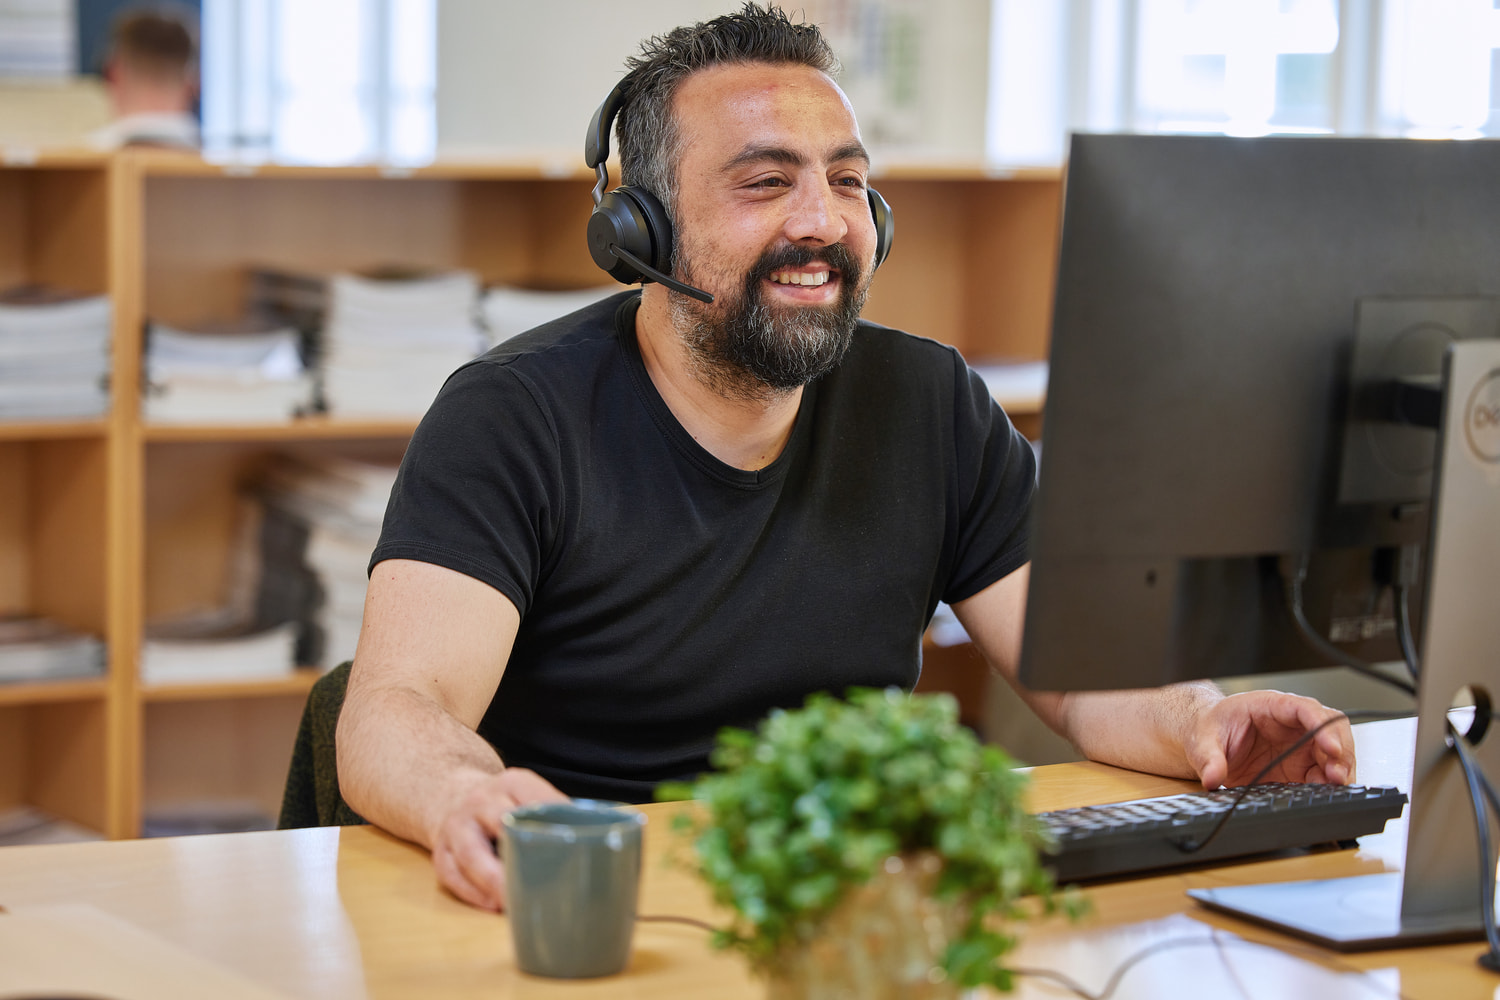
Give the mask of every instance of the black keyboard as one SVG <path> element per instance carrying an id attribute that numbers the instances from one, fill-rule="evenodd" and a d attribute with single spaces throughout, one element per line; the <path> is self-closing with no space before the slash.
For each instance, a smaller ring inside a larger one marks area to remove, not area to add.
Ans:
<path id="1" fill-rule="evenodd" d="M 1056 845 L 1045 859 L 1059 884 L 1128 875 L 1288 849 L 1349 842 L 1357 837 L 1382 831 L 1387 820 L 1400 816 L 1408 796 L 1393 787 L 1275 783 L 1232 789 L 1190 793 L 1054 811 L 1037 814 Z M 1210 840 L 1213 829 L 1232 807 L 1234 812 Z M 1244 798 L 1235 806 L 1235 800 L 1243 790 Z"/>

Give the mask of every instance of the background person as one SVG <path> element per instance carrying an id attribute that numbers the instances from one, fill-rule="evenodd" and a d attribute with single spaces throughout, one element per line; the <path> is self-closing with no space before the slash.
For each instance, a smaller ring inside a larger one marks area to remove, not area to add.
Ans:
<path id="1" fill-rule="evenodd" d="M 115 120 L 89 137 L 93 145 L 107 150 L 128 145 L 149 145 L 196 150 L 200 143 L 200 128 L 194 112 L 199 91 L 196 26 L 188 16 L 166 7 L 125 10 L 114 23 L 103 73 Z"/>

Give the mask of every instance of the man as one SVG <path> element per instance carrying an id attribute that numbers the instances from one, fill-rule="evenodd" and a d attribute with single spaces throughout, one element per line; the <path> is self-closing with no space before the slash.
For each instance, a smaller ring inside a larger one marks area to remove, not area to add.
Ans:
<path id="1" fill-rule="evenodd" d="M 916 682 L 922 632 L 938 600 L 948 600 L 994 669 L 1014 681 L 1027 580 L 1025 544 L 1034 473 L 1032 453 L 955 350 L 857 320 L 874 264 L 876 234 L 867 195 L 868 161 L 850 105 L 830 76 L 835 62 L 816 30 L 750 4 L 742 12 L 651 40 L 633 63 L 619 129 L 624 180 L 657 193 L 675 228 L 674 277 L 714 295 L 710 304 L 652 283 L 535 330 L 454 374 L 413 438 L 374 557 L 365 620 L 338 732 L 339 779 L 346 802 L 369 820 L 430 848 L 441 883 L 476 907 L 503 907 L 503 873 L 491 846 L 504 812 L 520 804 L 578 794 L 645 800 L 656 782 L 701 771 L 718 728 L 748 724 L 815 691 Z M 1225 698 L 1209 684 L 1150 691 L 1071 695 L 1021 692 L 1042 718 L 1097 760 L 1219 784 L 1248 781 L 1259 763 L 1332 714 L 1311 700 L 1264 692 Z M 1276 776 L 1343 783 L 1353 775 L 1352 742 L 1346 724 L 1329 727 Z"/>
<path id="2" fill-rule="evenodd" d="M 127 11 L 114 24 L 105 69 L 105 78 L 115 120 L 89 137 L 93 145 L 110 150 L 126 145 L 150 145 L 189 149 L 199 147 L 199 127 L 193 111 L 198 89 L 195 35 L 187 20 L 167 8 Z"/>

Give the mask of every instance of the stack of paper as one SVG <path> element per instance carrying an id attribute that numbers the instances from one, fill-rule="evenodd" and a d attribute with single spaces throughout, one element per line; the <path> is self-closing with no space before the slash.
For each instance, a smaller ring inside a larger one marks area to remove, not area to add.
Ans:
<path id="1" fill-rule="evenodd" d="M 146 684 L 224 682 L 264 679 L 286 676 L 298 662 L 296 647 L 300 629 L 293 617 L 282 609 L 269 615 L 262 611 L 266 589 L 283 583 L 268 580 L 264 570 L 267 516 L 262 504 L 252 496 L 241 497 L 222 593 L 211 598 L 220 602 L 186 609 L 171 619 L 148 622 L 141 654 L 140 677 Z"/>
<path id="2" fill-rule="evenodd" d="M 110 303 L 106 296 L 82 297 L 47 288 L 27 287 L 0 295 L 0 419 L 45 419 L 96 417 L 108 409 L 108 378 L 110 370 Z"/>
<path id="3" fill-rule="evenodd" d="M 423 415 L 448 375 L 489 346 L 478 321 L 479 279 L 468 271 L 430 272 L 394 269 L 326 276 L 261 268 L 252 274 L 251 309 L 260 315 L 295 326 L 312 340 L 323 408 L 340 418 L 415 419 Z"/>
<path id="4" fill-rule="evenodd" d="M 147 391 L 144 402 L 145 418 L 154 422 L 275 422 L 311 411 L 314 400 L 313 380 L 301 361 L 298 331 L 288 327 L 261 332 L 212 333 L 179 331 L 156 323 L 149 329 L 146 356 Z"/>
<path id="5" fill-rule="evenodd" d="M 265 679 L 288 675 L 295 667 L 297 635 L 296 623 L 289 622 L 269 629 L 251 631 L 200 629 L 178 623 L 149 627 L 142 650 L 140 673 L 142 682 L 148 684 L 219 682 Z"/>
<path id="6" fill-rule="evenodd" d="M 105 668 L 105 650 L 101 640 L 75 631 L 45 618 L 19 616 L 15 617 L 0 617 L 0 682 L 22 682 L 94 676 L 102 674 Z"/>
<path id="7" fill-rule="evenodd" d="M 329 457 L 316 464 L 307 461 L 287 462 L 272 469 L 267 485 L 267 502 L 307 525 L 308 537 L 304 558 L 318 582 L 324 599 L 312 618 L 322 640 L 316 664 L 326 669 L 353 657 L 361 625 L 367 586 L 367 564 L 379 537 L 382 520 L 397 471 L 397 465 Z"/>
<path id="8" fill-rule="evenodd" d="M 551 291 L 505 286 L 494 286 L 486 290 L 481 303 L 481 317 L 490 337 L 491 344 L 497 344 L 552 320 L 583 308 L 603 298 L 624 290 L 623 285 L 611 284 L 577 290 Z"/>
<path id="9" fill-rule="evenodd" d="M 325 403 L 331 413 L 341 416 L 368 417 L 421 417 L 449 375 L 485 348 L 475 316 L 478 298 L 478 278 L 464 271 L 431 276 L 369 278 L 346 274 L 335 276 L 330 283 L 328 319 L 323 331 L 321 360 Z"/>

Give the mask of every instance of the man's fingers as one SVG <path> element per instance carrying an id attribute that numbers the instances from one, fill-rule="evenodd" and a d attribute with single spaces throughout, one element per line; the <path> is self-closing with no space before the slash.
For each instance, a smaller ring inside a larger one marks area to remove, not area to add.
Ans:
<path id="1" fill-rule="evenodd" d="M 567 797 L 539 775 L 522 768 L 507 768 L 471 789 L 458 811 L 449 818 L 432 857 L 441 883 L 465 902 L 487 909 L 503 910 L 506 902 L 504 867 L 495 850 L 495 844 L 501 839 L 504 816 L 515 808 L 535 802 L 568 801 Z"/>
<path id="2" fill-rule="evenodd" d="M 494 884 L 486 885 L 478 884 L 469 877 L 451 846 L 444 845 L 433 853 L 433 864 L 440 884 L 463 902 L 482 909 L 498 911 L 504 909 L 504 879 L 503 868 L 500 869 L 498 890 Z"/>
<path id="3" fill-rule="evenodd" d="M 482 902 L 475 903 L 487 909 L 500 910 L 505 907 L 505 877 L 503 865 L 495 852 L 492 839 L 476 824 L 465 824 L 463 829 L 449 839 L 447 854 L 462 885 L 472 889 Z"/>

